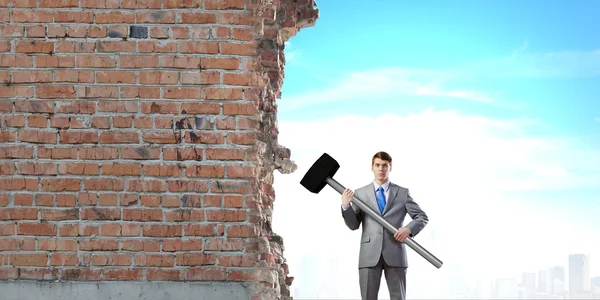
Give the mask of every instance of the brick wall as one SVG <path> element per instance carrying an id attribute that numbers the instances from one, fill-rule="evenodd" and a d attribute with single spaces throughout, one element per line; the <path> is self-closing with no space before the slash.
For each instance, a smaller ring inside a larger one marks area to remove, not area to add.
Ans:
<path id="1" fill-rule="evenodd" d="M 254 293 L 266 299 L 288 296 L 289 279 L 284 261 L 282 240 L 269 227 L 275 193 L 271 185 L 274 168 L 287 173 L 295 170 L 288 150 L 277 145 L 276 104 L 283 76 L 283 43 L 302 27 L 312 26 L 319 15 L 312 0 L 249 1 L 227 0 L 0 0 L 0 280 L 90 280 L 247 281 L 256 283 Z"/>

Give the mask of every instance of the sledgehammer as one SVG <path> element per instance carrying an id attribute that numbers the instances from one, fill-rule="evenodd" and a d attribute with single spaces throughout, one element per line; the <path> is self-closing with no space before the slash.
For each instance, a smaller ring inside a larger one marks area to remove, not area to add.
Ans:
<path id="1" fill-rule="evenodd" d="M 339 163 L 325 152 L 310 168 L 300 182 L 300 184 L 313 193 L 319 193 L 324 187 L 327 184 L 341 194 L 344 192 L 345 188 L 334 179 L 332 178 L 339 168 Z M 357 197 L 353 196 L 353 204 L 357 205 L 360 209 L 373 218 L 386 229 L 393 234 L 398 230 L 395 227 L 381 216 L 380 214 L 370 207 Z M 410 237 L 407 237 L 403 242 L 432 264 L 438 269 L 442 266 L 443 262 L 429 252 Z"/>

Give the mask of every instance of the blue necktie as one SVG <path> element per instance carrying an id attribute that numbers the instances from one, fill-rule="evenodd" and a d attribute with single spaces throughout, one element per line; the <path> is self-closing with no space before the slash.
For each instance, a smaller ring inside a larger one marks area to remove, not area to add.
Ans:
<path id="1" fill-rule="evenodd" d="M 377 191 L 378 192 L 376 196 L 377 201 L 380 211 L 380 213 L 383 213 L 386 203 L 385 197 L 382 187 L 379 187 Z"/>

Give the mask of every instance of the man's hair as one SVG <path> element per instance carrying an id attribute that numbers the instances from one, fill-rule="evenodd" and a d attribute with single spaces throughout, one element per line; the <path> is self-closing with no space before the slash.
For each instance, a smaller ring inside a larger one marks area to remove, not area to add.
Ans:
<path id="1" fill-rule="evenodd" d="M 392 159 L 390 155 L 386 152 L 382 151 L 379 151 L 373 156 L 372 161 L 372 165 L 374 164 L 374 160 L 377 158 L 382 159 L 380 160 L 388 161 L 391 166 L 392 162 Z"/>

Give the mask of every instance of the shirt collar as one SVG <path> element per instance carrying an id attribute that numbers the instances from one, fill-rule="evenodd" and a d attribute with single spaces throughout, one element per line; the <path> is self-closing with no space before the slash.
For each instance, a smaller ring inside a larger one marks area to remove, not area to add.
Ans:
<path id="1" fill-rule="evenodd" d="M 381 185 L 384 191 L 387 192 L 390 186 L 390 180 L 389 180 L 386 182 L 382 185 Z M 379 187 L 379 186 L 376 181 L 373 181 L 373 184 L 376 191 Z"/>

